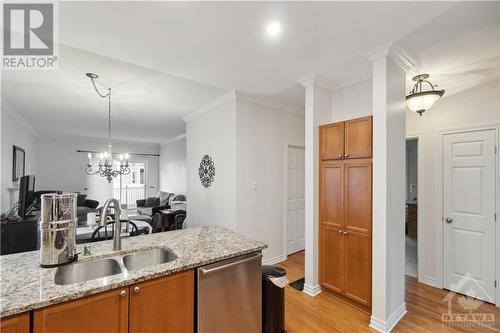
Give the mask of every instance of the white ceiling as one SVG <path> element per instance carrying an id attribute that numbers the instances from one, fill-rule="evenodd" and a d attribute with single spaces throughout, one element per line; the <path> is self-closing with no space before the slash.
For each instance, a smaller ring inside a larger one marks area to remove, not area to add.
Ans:
<path id="1" fill-rule="evenodd" d="M 422 62 L 422 68 L 434 73 L 452 64 L 445 58 L 438 58 L 451 49 L 451 56 L 463 52 L 462 36 L 467 35 L 469 40 L 480 40 L 483 46 L 493 35 L 482 38 L 484 25 L 491 33 L 494 23 L 491 15 L 484 19 L 485 11 L 474 11 L 452 2 L 152 2 L 101 2 L 61 2 L 59 28 L 61 46 L 59 71 L 37 72 L 2 72 L 3 98 L 39 131 L 48 134 L 102 137 L 106 134 L 106 101 L 98 98 L 84 74 L 89 71 L 98 73 L 105 85 L 113 87 L 114 137 L 129 140 L 159 142 L 182 133 L 185 129 L 182 116 L 232 89 L 297 106 L 304 106 L 303 88 L 296 81 L 314 72 L 327 76 L 337 86 L 369 76 L 370 64 L 361 54 L 389 40 L 398 41 Z M 284 35 L 271 41 L 264 33 L 265 24 L 272 20 L 281 21 Z M 456 57 L 453 66 L 460 66 L 465 57 Z M 473 23 L 455 22 L 457 17 Z M 491 49 L 480 54 L 489 56 Z M 436 64 L 435 57 L 443 60 Z M 469 29 L 482 30 L 469 33 Z"/>

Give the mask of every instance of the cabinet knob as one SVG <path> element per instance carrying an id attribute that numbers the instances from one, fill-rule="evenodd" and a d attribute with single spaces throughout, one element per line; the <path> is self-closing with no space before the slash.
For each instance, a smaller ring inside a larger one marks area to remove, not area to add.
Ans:
<path id="1" fill-rule="evenodd" d="M 125 297 L 127 294 L 128 293 L 124 290 L 122 290 L 121 289 L 120 294 L 121 297 Z"/>
<path id="2" fill-rule="evenodd" d="M 344 231 L 343 234 L 346 235 L 349 233 L 346 231 Z"/>
<path id="3" fill-rule="evenodd" d="M 341 158 L 344 156 L 340 154 L 336 157 Z"/>
<path id="4" fill-rule="evenodd" d="M 137 286 L 133 288 L 134 293 L 136 293 L 136 294 L 140 292 L 140 288 Z"/>
<path id="5" fill-rule="evenodd" d="M 344 158 L 348 158 L 350 156 L 348 155 L 344 155 Z"/>
<path id="6" fill-rule="evenodd" d="M 337 232 L 340 234 L 343 232 L 340 230 Z"/>

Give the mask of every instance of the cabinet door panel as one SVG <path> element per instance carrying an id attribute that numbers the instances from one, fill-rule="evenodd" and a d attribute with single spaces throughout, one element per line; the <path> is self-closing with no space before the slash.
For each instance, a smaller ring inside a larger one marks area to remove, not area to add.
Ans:
<path id="1" fill-rule="evenodd" d="M 366 306 L 371 307 L 371 239 L 369 235 L 349 232 L 345 236 L 345 295 L 350 298 Z"/>
<path id="2" fill-rule="evenodd" d="M 164 333 L 173 332 L 187 332 L 192 333 L 194 324 L 194 272 L 191 270 L 131 286 L 130 309 L 130 333 L 153 333 L 160 332 Z M 135 293 L 136 287 L 140 289 Z"/>
<path id="3" fill-rule="evenodd" d="M 345 152 L 346 158 L 368 158 L 372 156 L 372 116 L 362 118 L 350 120 L 345 122 Z"/>
<path id="4" fill-rule="evenodd" d="M 321 164 L 322 166 L 320 176 L 320 224 L 326 224 L 332 227 L 342 228 L 344 223 L 344 192 L 343 188 L 344 184 L 344 166 L 342 162 L 326 161 Z"/>
<path id="5" fill-rule="evenodd" d="M 40 309 L 34 311 L 34 333 L 100 333 L 104 332 L 119 333 L 128 333 L 128 287 L 126 287 L 68 302 Z M 124 296 L 120 295 L 120 291 L 127 291 Z"/>
<path id="6" fill-rule="evenodd" d="M 320 282 L 322 286 L 342 294 L 344 290 L 344 237 L 342 230 L 326 226 L 321 226 L 320 233 L 321 240 L 320 257 Z"/>
<path id="7" fill-rule="evenodd" d="M 320 151 L 321 159 L 325 160 L 332 159 L 342 159 L 344 152 L 344 122 L 341 122 L 333 124 L 325 125 L 320 127 Z"/>
<path id="8" fill-rule="evenodd" d="M 22 313 L 24 314 L 15 315 L 10 317 L 4 318 L 0 320 L 0 332 L 5 333 L 30 333 L 30 318 L 29 313 Z"/>
<path id="9" fill-rule="evenodd" d="M 372 215 L 372 165 L 371 160 L 355 160 L 353 161 L 346 161 L 344 166 L 345 182 L 345 208 L 344 215 L 345 227 L 347 231 L 367 233 L 371 233 Z"/>

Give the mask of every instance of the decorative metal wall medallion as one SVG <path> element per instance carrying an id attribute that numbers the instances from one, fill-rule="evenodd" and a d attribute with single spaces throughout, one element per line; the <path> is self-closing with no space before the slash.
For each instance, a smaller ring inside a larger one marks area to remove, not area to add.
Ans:
<path id="1" fill-rule="evenodd" d="M 204 155 L 202 159 L 199 167 L 198 172 L 202 186 L 206 188 L 210 187 L 214 179 L 215 173 L 215 168 L 214 163 L 212 159 L 209 155 Z"/>

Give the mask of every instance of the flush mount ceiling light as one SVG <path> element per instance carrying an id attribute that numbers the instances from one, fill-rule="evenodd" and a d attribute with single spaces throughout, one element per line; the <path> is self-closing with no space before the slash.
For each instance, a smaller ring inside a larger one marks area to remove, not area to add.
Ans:
<path id="1" fill-rule="evenodd" d="M 423 112 L 424 112 L 431 108 L 438 99 L 444 94 L 445 90 L 434 90 L 437 86 L 428 81 L 429 74 L 419 74 L 411 79 L 416 82 L 413 88 L 406 97 L 407 106 L 411 110 L 418 113 L 421 117 Z M 426 83 L 430 86 L 431 90 L 424 91 L 422 85 L 423 83 Z"/>
<path id="2" fill-rule="evenodd" d="M 266 27 L 266 33 L 271 37 L 276 37 L 280 35 L 282 30 L 281 25 L 279 22 L 275 21 L 268 23 Z"/>

